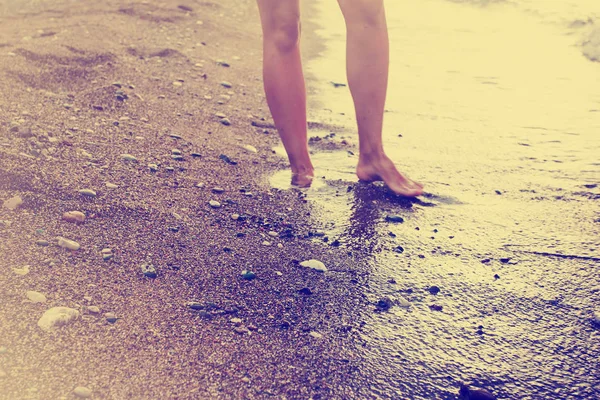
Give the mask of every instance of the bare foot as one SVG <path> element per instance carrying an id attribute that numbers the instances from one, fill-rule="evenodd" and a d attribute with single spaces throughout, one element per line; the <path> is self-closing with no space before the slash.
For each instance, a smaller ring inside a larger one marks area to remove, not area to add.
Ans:
<path id="1" fill-rule="evenodd" d="M 292 173 L 291 184 L 293 186 L 304 188 L 310 187 L 314 178 L 313 173 Z"/>
<path id="2" fill-rule="evenodd" d="M 382 155 L 375 158 L 361 157 L 357 167 L 357 175 L 359 179 L 367 182 L 382 181 L 395 193 L 400 196 L 413 197 L 423 194 L 423 185 L 412 180 L 399 172 L 393 162 L 385 155 Z"/>

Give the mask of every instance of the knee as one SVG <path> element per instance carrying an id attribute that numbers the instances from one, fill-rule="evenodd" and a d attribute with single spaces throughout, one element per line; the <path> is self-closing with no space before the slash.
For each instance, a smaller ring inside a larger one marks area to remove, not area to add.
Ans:
<path id="1" fill-rule="evenodd" d="M 356 26 L 374 28 L 385 28 L 386 24 L 384 6 L 383 0 L 337 0 L 343 12 L 348 27 L 352 27 Z"/>
<path id="2" fill-rule="evenodd" d="M 270 41 L 280 52 L 288 52 L 296 48 L 299 43 L 301 30 L 300 25 L 300 15 L 287 15 L 285 16 L 275 17 L 265 28 L 265 40 Z"/>

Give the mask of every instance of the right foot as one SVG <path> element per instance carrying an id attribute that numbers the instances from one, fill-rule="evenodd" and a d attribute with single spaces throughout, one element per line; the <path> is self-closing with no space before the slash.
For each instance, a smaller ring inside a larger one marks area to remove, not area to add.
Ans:
<path id="1" fill-rule="evenodd" d="M 414 197 L 423 194 L 423 185 L 411 179 L 399 172 L 394 164 L 385 154 L 374 159 L 360 158 L 357 168 L 357 175 L 359 179 L 367 182 L 382 181 L 397 195 L 409 197 Z"/>

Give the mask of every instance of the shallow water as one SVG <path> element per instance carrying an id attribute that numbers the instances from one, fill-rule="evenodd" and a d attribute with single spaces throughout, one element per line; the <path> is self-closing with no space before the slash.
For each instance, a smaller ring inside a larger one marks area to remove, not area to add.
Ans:
<path id="1" fill-rule="evenodd" d="M 311 110 L 313 120 L 343 127 L 310 132 L 325 139 L 313 142 L 313 157 L 319 178 L 306 195 L 315 207 L 314 223 L 325 230 L 330 241 L 363 255 L 371 279 L 366 293 L 374 302 L 383 296 L 411 301 L 410 308 L 393 307 L 389 313 L 365 312 L 363 371 L 371 379 L 372 385 L 364 388 L 364 398 L 436 399 L 455 398 L 459 381 L 467 381 L 486 386 L 502 398 L 547 399 L 590 399 L 600 397 L 600 386 L 597 381 L 600 334 L 590 321 L 591 313 L 600 306 L 599 239 L 600 157 L 600 65 L 585 58 L 580 45 L 593 29 L 587 19 L 600 20 L 599 1 L 458 1 L 428 0 L 417 2 L 386 2 L 391 45 L 391 65 L 384 138 L 387 152 L 407 174 L 425 184 L 427 193 L 418 200 L 397 199 L 381 186 L 357 184 L 354 172 L 357 156 L 352 103 L 347 87 L 334 87 L 331 81 L 344 83 L 344 24 L 335 2 L 318 2 L 320 35 L 327 49 L 306 64 L 312 76 L 311 89 L 321 107 Z M 288 188 L 289 172 L 282 170 L 270 179 L 273 187 Z M 385 221 L 386 214 L 400 214 L 406 222 L 397 225 Z M 439 285 L 441 292 L 432 296 L 427 288 Z M 443 306 L 442 311 L 432 311 L 431 305 Z"/>

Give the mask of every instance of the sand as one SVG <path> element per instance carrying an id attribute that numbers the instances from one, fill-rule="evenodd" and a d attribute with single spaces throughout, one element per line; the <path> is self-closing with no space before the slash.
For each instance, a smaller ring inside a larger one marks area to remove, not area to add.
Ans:
<path id="1" fill-rule="evenodd" d="M 0 399 L 69 399 L 88 394 L 97 399 L 330 398 L 349 396 L 361 385 L 354 352 L 355 309 L 369 305 L 356 289 L 363 279 L 347 250 L 315 245 L 304 239 L 312 229 L 306 217 L 310 212 L 301 192 L 270 189 L 266 177 L 270 171 L 286 167 L 286 161 L 270 150 L 279 140 L 270 122 L 261 82 L 260 26 L 253 1 L 193 2 L 71 2 L 62 0 L 45 3 L 10 2 L 0 9 L 0 201 L 20 196 L 24 202 L 15 209 L 0 207 Z M 81 315 L 47 332 L 36 325 L 45 311 L 53 307 L 70 307 Z M 301 261 L 315 258 L 328 265 L 325 274 L 299 266 Z M 63 220 L 64 212 L 84 212 L 85 222 Z M 28 301 L 27 291 L 37 291 L 48 298 L 44 303 Z M 77 243 L 78 251 L 58 246 L 58 236 Z M 151 264 L 157 273 L 154 279 L 143 274 L 142 265 Z M 243 270 L 255 272 L 256 279 L 242 279 Z M 219 209 L 209 206 L 211 200 L 220 202 Z M 232 124 L 222 124 L 223 114 Z M 252 145 L 257 153 L 242 147 Z"/>

